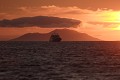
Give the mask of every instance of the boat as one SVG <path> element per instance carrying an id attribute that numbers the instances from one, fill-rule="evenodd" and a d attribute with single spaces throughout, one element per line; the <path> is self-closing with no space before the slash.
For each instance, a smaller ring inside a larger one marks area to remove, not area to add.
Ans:
<path id="1" fill-rule="evenodd" d="M 60 34 L 54 33 L 50 36 L 49 42 L 61 42 L 62 38 L 58 35 Z"/>

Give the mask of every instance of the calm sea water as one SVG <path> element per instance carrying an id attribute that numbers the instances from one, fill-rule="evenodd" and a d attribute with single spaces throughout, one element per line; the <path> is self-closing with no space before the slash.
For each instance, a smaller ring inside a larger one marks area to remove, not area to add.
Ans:
<path id="1" fill-rule="evenodd" d="M 120 42 L 62 42 L 58 43 L 42 42 L 0 42 L 0 80 L 120 80 Z"/>

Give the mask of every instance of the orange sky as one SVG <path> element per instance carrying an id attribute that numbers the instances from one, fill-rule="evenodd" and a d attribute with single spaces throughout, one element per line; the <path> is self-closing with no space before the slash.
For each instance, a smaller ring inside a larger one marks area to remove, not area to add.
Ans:
<path id="1" fill-rule="evenodd" d="M 51 16 L 69 18 L 76 19 L 82 21 L 82 23 L 79 28 L 75 28 L 75 30 L 86 33 L 92 36 L 105 40 L 120 40 L 120 8 L 119 6 L 120 0 L 0 0 L 0 20 L 5 19 L 12 19 L 21 17 L 38 16 Z M 20 28 L 8 28 L 0 27 L 0 40 L 10 39 L 11 38 L 27 33 L 36 32 L 45 33 L 50 31 L 54 29 L 55 28 L 40 28 L 36 27 Z"/>

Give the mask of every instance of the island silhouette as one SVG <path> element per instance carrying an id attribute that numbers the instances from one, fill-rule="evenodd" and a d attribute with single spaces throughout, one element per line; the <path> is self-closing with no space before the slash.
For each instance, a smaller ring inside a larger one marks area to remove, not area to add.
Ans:
<path id="1" fill-rule="evenodd" d="M 61 36 L 63 42 L 64 41 L 102 41 L 100 39 L 93 37 L 85 33 L 81 33 L 74 30 L 66 29 L 56 29 L 48 33 L 28 33 L 16 38 L 9 40 L 12 41 L 49 41 L 51 35 L 56 32 Z"/>

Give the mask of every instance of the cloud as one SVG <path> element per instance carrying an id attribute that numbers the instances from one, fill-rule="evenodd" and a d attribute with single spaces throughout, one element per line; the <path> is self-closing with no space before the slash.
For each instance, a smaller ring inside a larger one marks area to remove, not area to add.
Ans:
<path id="1" fill-rule="evenodd" d="M 75 6 L 71 7 L 61 7 L 53 5 L 49 6 L 45 6 L 37 7 L 22 7 L 18 8 L 20 11 L 26 14 L 34 15 L 38 15 L 51 16 L 49 15 L 54 16 L 58 16 L 66 14 L 87 14 L 93 12 L 91 10 L 83 9 L 81 9 Z"/>
<path id="2" fill-rule="evenodd" d="M 64 18 L 55 17 L 43 16 L 37 16 L 33 17 L 23 17 L 15 19 L 10 20 L 6 20 L 5 18 L 5 20 L 1 20 L 0 23 L 0 27 L 33 27 L 36 26 L 34 27 L 38 26 L 36 27 L 49 28 L 64 28 L 77 27 L 81 22 L 82 21 L 72 19 Z"/>
<path id="3" fill-rule="evenodd" d="M 119 25 L 120 23 L 120 22 L 88 22 L 89 24 L 98 25 L 107 25 L 105 26 L 114 25 Z"/>
<path id="4" fill-rule="evenodd" d="M 118 25 L 119 24 L 115 24 L 115 22 L 120 21 L 119 16 L 120 18 L 120 11 L 113 11 L 115 10 L 105 8 L 101 9 L 93 10 L 87 9 L 83 9 L 75 6 L 67 7 L 63 7 L 52 5 L 51 6 L 47 6 L 33 7 L 27 7 L 25 6 L 17 8 L 18 12 L 17 10 L 15 15 L 15 13 L 11 14 L 8 14 L 13 16 L 12 20 L 13 18 L 26 17 L 42 16 L 46 16 L 61 17 L 75 19 L 82 21 L 82 23 L 86 24 L 86 26 L 82 26 L 80 27 L 84 27 L 88 26 L 87 27 L 91 26 L 92 27 L 101 27 L 101 25 L 103 29 L 104 28 L 113 26 L 117 27 Z M 8 17 L 8 19 L 12 19 L 10 18 Z"/>
<path id="5" fill-rule="evenodd" d="M 0 19 L 4 19 L 12 16 L 8 15 L 10 14 L 5 13 L 0 13 Z"/>
<path id="6" fill-rule="evenodd" d="M 45 6 L 37 7 L 20 7 L 19 10 L 21 11 L 21 15 L 22 13 L 24 17 L 24 15 L 27 16 L 25 15 L 32 16 L 40 16 L 38 15 L 46 16 L 50 16 L 61 17 L 72 18 L 77 19 L 88 22 L 89 21 L 96 21 L 103 22 L 101 21 L 105 22 L 103 21 L 109 21 L 113 19 L 113 20 L 117 20 L 114 18 L 118 18 L 117 14 L 118 16 L 120 13 L 120 11 L 113 11 L 115 10 L 105 8 L 101 9 L 98 8 L 97 10 L 83 9 L 80 8 L 75 6 L 69 7 L 61 7 L 53 5 L 49 6 Z"/>

